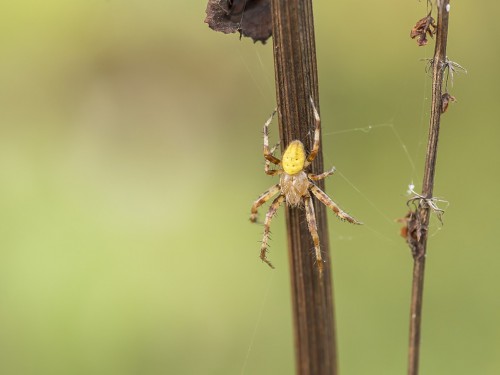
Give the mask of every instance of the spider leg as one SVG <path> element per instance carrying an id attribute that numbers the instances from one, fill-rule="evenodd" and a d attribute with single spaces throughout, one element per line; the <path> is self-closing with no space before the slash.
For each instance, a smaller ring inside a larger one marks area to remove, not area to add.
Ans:
<path id="1" fill-rule="evenodd" d="M 264 233 L 261 248 L 260 257 L 262 261 L 266 263 L 272 268 L 274 267 L 267 258 L 266 254 L 268 250 L 268 243 L 270 235 L 270 224 L 272 219 L 276 213 L 278 209 L 285 199 L 285 195 L 279 195 L 273 202 L 270 206 L 268 211 L 266 215 L 264 226 Z"/>
<path id="2" fill-rule="evenodd" d="M 270 161 L 266 159 L 265 166 L 265 173 L 268 175 L 274 176 L 274 175 L 282 173 L 280 169 L 273 170 L 269 168 L 271 163 Z M 274 152 L 279 145 L 279 143 L 278 143 L 270 150 L 270 154 L 273 155 Z"/>
<path id="3" fill-rule="evenodd" d="M 254 224 L 257 220 L 258 208 L 280 191 L 280 186 L 281 185 L 277 184 L 273 186 L 268 190 L 261 195 L 253 204 L 251 208 L 251 211 L 250 220 Z"/>
<path id="4" fill-rule="evenodd" d="M 270 169 L 270 166 L 268 161 L 266 159 L 265 172 L 266 174 L 272 176 L 283 173 L 282 172 L 282 170 L 278 169 Z"/>
<path id="5" fill-rule="evenodd" d="M 311 96 L 310 97 L 310 101 L 313 109 L 315 121 L 314 143 L 311 151 L 306 160 L 304 167 L 306 167 L 311 164 L 312 161 L 314 160 L 318 153 L 320 144 L 320 126 L 321 122 L 320 117 L 316 108 L 314 104 L 314 102 Z"/>
<path id="6" fill-rule="evenodd" d="M 331 169 L 327 171 L 317 175 L 315 175 L 311 173 L 308 174 L 308 178 L 314 181 L 317 181 L 325 178 L 331 175 L 336 171 L 335 167 L 332 167 Z"/>
<path id="7" fill-rule="evenodd" d="M 315 252 L 319 273 L 321 276 L 323 271 L 323 261 L 321 252 L 320 247 L 319 238 L 317 228 L 313 203 L 310 195 L 308 194 L 303 197 L 305 205 L 306 217 L 309 231 L 311 235 L 313 241 Z"/>
<path id="8" fill-rule="evenodd" d="M 325 193 L 319 188 L 315 185 L 311 183 L 309 188 L 319 201 L 320 201 L 325 205 L 333 210 L 334 212 L 340 219 L 345 220 L 353 224 L 363 224 L 345 212 Z"/>
<path id="9" fill-rule="evenodd" d="M 264 125 L 263 131 L 264 137 L 264 146 L 263 151 L 265 159 L 272 163 L 277 165 L 281 163 L 281 160 L 275 157 L 272 153 L 273 153 L 269 148 L 269 132 L 268 128 L 276 112 L 276 108 Z"/>

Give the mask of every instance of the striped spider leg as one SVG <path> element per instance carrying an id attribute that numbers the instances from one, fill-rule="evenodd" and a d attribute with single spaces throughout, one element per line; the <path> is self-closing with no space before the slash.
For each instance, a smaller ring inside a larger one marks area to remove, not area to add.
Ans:
<path id="1" fill-rule="evenodd" d="M 305 148 L 301 140 L 294 140 L 286 147 L 281 160 L 273 155 L 278 145 L 269 148 L 269 132 L 268 128 L 276 111 L 276 109 L 264 125 L 264 143 L 263 152 L 265 160 L 265 173 L 272 176 L 280 175 L 280 182 L 262 194 L 252 205 L 250 219 L 253 223 L 257 222 L 258 208 L 279 193 L 270 205 L 264 221 L 264 231 L 260 255 L 261 260 L 274 268 L 267 258 L 268 244 L 270 237 L 270 229 L 271 221 L 284 201 L 289 207 L 304 207 L 309 231 L 313 242 L 318 268 L 321 276 L 323 268 L 323 263 L 314 207 L 312 200 L 313 196 L 326 206 L 330 208 L 340 219 L 345 220 L 353 224 L 362 224 L 344 211 L 325 193 L 313 183 L 334 174 L 335 168 L 319 174 L 306 173 L 305 169 L 309 167 L 318 154 L 320 146 L 320 133 L 321 119 L 311 97 L 310 99 L 314 117 L 314 141 L 310 153 L 306 155 Z M 271 169 L 271 164 L 276 165 L 277 169 Z"/>

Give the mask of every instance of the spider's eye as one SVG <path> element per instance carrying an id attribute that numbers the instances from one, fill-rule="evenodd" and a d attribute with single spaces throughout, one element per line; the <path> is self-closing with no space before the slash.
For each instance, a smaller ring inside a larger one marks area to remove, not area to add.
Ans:
<path id="1" fill-rule="evenodd" d="M 298 140 L 291 142 L 285 151 L 282 158 L 282 162 L 283 170 L 288 174 L 293 175 L 298 173 L 302 171 L 304 167 L 305 159 L 305 151 L 302 142 Z"/>

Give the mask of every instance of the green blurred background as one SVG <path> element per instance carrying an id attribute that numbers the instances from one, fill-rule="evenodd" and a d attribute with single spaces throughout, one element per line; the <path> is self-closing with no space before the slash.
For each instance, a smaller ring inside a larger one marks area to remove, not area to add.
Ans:
<path id="1" fill-rule="evenodd" d="M 206 1 L 74 0 L 21 0 L 0 2 L 0 374 L 292 374 L 295 368 L 283 213 L 274 221 L 271 258 L 277 269 L 273 271 L 258 260 L 262 227 L 248 223 L 250 203 L 275 180 L 263 173 L 261 126 L 275 105 L 272 42 L 265 45 L 214 32 L 204 22 Z M 405 374 L 412 260 L 395 220 L 406 213 L 406 189 L 412 181 L 420 191 L 430 103 L 430 79 L 421 60 L 432 55 L 433 42 L 421 49 L 408 37 L 412 25 L 426 14 L 425 1 L 335 2 L 316 0 L 315 15 L 325 164 L 336 166 L 339 172 L 327 181 L 327 191 L 350 213 L 367 224 L 358 228 L 329 217 L 333 262 L 341 374 Z M 450 202 L 442 227 L 433 219 L 427 266 L 422 342 L 421 374 L 500 374 L 500 327 L 499 248 L 496 234 L 499 149 L 499 3 L 452 2 L 448 55 L 470 71 L 456 77 L 451 93 L 457 97 L 442 120 L 435 194 Z"/>

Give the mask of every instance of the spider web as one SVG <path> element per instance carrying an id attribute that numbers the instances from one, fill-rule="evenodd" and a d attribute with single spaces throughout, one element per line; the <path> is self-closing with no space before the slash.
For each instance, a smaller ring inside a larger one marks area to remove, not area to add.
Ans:
<path id="1" fill-rule="evenodd" d="M 350 135 L 357 134 L 361 137 L 372 136 L 373 140 L 381 135 L 393 140 L 386 142 L 393 151 L 398 150 L 400 157 L 406 160 L 407 166 L 404 170 L 408 178 L 401 184 L 400 193 L 402 203 L 406 200 L 405 195 L 409 195 L 408 186 L 420 183 L 422 177 L 417 168 L 415 160 L 422 160 L 424 149 L 426 142 L 426 118 L 429 101 L 427 95 L 429 87 L 429 78 L 425 70 L 425 66 L 422 66 L 421 74 L 423 82 L 420 109 L 420 118 L 417 123 L 418 129 L 418 138 L 409 140 L 405 139 L 404 131 L 399 131 L 406 126 L 414 126 L 414 124 L 403 124 L 395 120 L 396 116 L 405 99 L 401 98 L 399 102 L 395 104 L 396 109 L 388 121 L 371 123 L 364 126 L 357 126 L 336 130 L 325 130 L 336 126 L 335 120 L 322 118 L 322 134 L 323 142 L 328 142 L 333 137 L 337 139 Z M 250 62 L 244 56 L 243 46 L 239 59 L 257 89 L 261 97 L 271 101 L 269 112 L 275 105 L 274 98 L 274 76 L 269 73 L 269 62 L 264 59 L 259 47 L 254 50 L 255 61 Z M 337 169 L 333 177 L 327 178 L 327 184 L 334 184 L 336 175 L 344 180 L 369 207 L 379 215 L 380 219 L 395 226 L 401 225 L 394 222 L 397 217 L 391 217 L 375 197 L 371 196 L 370 189 L 366 189 L 359 186 L 353 180 L 350 173 L 339 167 L 341 158 L 323 150 L 325 168 L 335 165 Z M 399 239 L 391 233 L 385 234 L 376 229 L 369 223 L 364 222 L 364 227 L 379 237 L 391 242 Z M 337 234 L 334 240 L 347 239 L 341 234 Z M 265 80 L 257 79 L 264 74 Z M 349 212 L 349 207 L 340 206 Z M 352 143 L 356 143 L 355 139 Z"/>
<path id="2" fill-rule="evenodd" d="M 416 165 L 407 145 L 400 134 L 394 122 L 394 121 L 382 123 L 328 132 L 323 134 L 324 141 L 334 136 L 341 142 L 342 135 L 359 133 L 361 135 L 369 135 L 375 142 L 379 141 L 377 137 L 382 137 L 386 139 L 386 144 L 393 144 L 391 153 L 405 160 L 407 165 L 404 169 L 404 173 L 409 177 L 403 177 L 405 182 L 401 187 L 400 197 L 403 197 L 405 191 L 408 186 L 418 179 L 418 175 Z M 392 216 L 388 213 L 380 196 L 374 195 L 370 189 L 362 188 L 353 181 L 352 172 L 347 172 L 341 167 L 337 167 L 336 173 L 349 186 L 362 201 L 366 202 L 366 207 L 372 208 L 372 210 L 380 220 L 365 221 L 363 226 L 379 238 L 394 243 L 399 243 L 400 239 L 394 235 L 395 231 L 392 229 L 390 233 L 386 233 L 375 224 L 381 220 L 394 227 L 398 225 L 396 222 L 397 214 Z M 324 161 L 325 165 L 329 165 L 335 162 L 334 158 L 324 152 Z M 336 165 L 340 165 L 342 159 L 338 159 Z M 389 199 L 401 201 L 393 196 Z M 343 239 L 337 235 L 336 239 Z M 400 208 L 403 212 L 404 207 Z M 333 180 L 328 183 L 332 184 Z"/>

